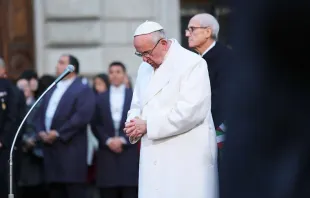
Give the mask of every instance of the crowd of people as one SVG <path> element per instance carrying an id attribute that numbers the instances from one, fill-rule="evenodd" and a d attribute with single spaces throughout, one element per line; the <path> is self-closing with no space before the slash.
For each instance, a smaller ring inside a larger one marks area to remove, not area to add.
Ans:
<path id="1" fill-rule="evenodd" d="M 95 196 L 92 186 L 100 187 L 100 193 L 102 197 L 110 197 L 118 193 L 125 193 L 127 197 L 136 197 L 137 191 L 139 152 L 138 146 L 129 144 L 122 130 L 122 126 L 125 122 L 126 116 L 130 106 L 132 91 L 131 82 L 123 62 L 115 61 L 110 64 L 107 73 L 98 74 L 90 81 L 84 77 L 78 76 L 79 70 L 79 63 L 77 58 L 72 55 L 61 55 L 56 67 L 57 71 L 56 76 L 48 75 L 38 76 L 35 71 L 31 70 L 24 71 L 18 79 L 15 85 L 6 80 L 5 62 L 1 59 L 1 74 L 3 82 L 9 82 L 5 84 L 1 82 L 1 86 L 6 90 L 14 90 L 0 97 L 4 98 L 1 104 L 9 105 L 13 123 L 9 131 L 0 133 L 11 137 L 5 142 L 1 140 L 1 167 L 6 167 L 8 163 L 8 152 L 16 130 L 22 119 L 37 99 L 54 81 L 57 75 L 61 74 L 69 63 L 75 66 L 75 72 L 62 81 L 54 88 L 52 102 L 46 103 L 52 96 L 48 93 L 29 115 L 23 128 L 14 152 L 15 160 L 14 173 L 15 191 L 18 197 L 24 198 L 31 197 L 48 197 L 50 193 L 54 197 L 68 196 L 73 197 L 90 197 Z M 7 170 L 1 168 L 1 197 L 7 196 Z M 67 128 L 76 128 L 75 132 L 66 133 Z M 43 130 L 48 124 L 50 131 Z M 67 122 L 72 125 L 62 128 Z M 9 120 L 2 124 L 8 126 Z M 102 135 L 103 130 L 110 133 Z M 55 129 L 60 132 L 55 134 Z M 55 140 L 58 135 L 60 140 Z M 61 93 L 66 89 L 66 93 Z M 37 130 L 42 126 L 42 130 Z"/>
<path id="2" fill-rule="evenodd" d="M 29 116 L 17 143 L 14 158 L 15 162 L 14 171 L 15 191 L 18 197 L 85 198 L 94 196 L 94 187 L 99 188 L 100 198 L 133 198 L 140 197 L 183 198 L 192 195 L 198 198 L 218 196 L 217 173 L 217 142 L 220 146 L 223 141 L 222 136 L 225 129 L 225 105 L 223 101 L 225 84 L 228 79 L 226 69 L 231 60 L 231 50 L 218 42 L 219 23 L 211 14 L 198 14 L 191 19 L 185 32 L 189 42 L 189 46 L 198 53 L 193 53 L 180 46 L 176 40 L 166 38 L 164 28 L 156 22 L 146 22 L 137 28 L 134 38 L 135 53 L 144 60 L 139 69 L 136 84 L 133 88 L 124 63 L 117 61 L 111 63 L 106 74 L 98 74 L 91 81 L 79 75 L 79 58 L 69 54 L 62 54 L 56 64 L 56 76 L 46 75 L 39 77 L 35 71 L 29 70 L 22 73 L 14 86 L 6 80 L 6 67 L 4 61 L 0 62 L 1 87 L 2 117 L 7 116 L 6 123 L 1 123 L 0 136 L 0 167 L 7 167 L 8 155 L 14 132 L 25 114 L 39 97 L 69 65 L 73 65 L 76 70 L 67 76 L 48 92 Z M 1 184 L 0 197 L 7 197 L 7 169 L 1 169 L 0 176 Z M 173 109 L 177 103 L 177 108 L 170 112 L 168 122 L 162 114 L 161 106 L 166 105 L 163 109 Z M 188 188 L 191 182 L 196 183 L 194 192 Z M 181 67 L 169 69 L 169 65 Z M 196 171 L 185 171 L 188 168 Z M 196 146 L 192 147 L 193 141 Z"/>

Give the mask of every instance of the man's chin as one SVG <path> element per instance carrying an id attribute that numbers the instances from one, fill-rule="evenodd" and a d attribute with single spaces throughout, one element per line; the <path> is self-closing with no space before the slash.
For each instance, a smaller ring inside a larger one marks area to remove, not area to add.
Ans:
<path id="1" fill-rule="evenodd" d="M 153 67 L 155 66 L 153 65 L 157 65 L 153 62 L 149 61 L 147 63 Z"/>

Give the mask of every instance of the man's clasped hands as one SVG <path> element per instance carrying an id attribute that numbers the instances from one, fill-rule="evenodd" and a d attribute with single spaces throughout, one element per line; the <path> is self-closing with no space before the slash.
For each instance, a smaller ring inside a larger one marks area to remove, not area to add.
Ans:
<path id="1" fill-rule="evenodd" d="M 137 118 L 130 120 L 131 121 L 125 123 L 125 126 L 124 131 L 127 136 L 134 139 L 142 137 L 146 132 L 146 123 L 145 121 L 138 118 Z M 114 152 L 117 153 L 121 153 L 123 150 L 123 144 L 127 143 L 126 142 L 123 137 L 116 137 L 118 136 L 109 139 L 107 144 L 110 149 Z"/>
<path id="2" fill-rule="evenodd" d="M 137 117 L 125 123 L 125 126 L 124 131 L 127 136 L 135 139 L 137 138 L 141 138 L 147 132 L 147 128 L 146 121 L 143 120 Z"/>

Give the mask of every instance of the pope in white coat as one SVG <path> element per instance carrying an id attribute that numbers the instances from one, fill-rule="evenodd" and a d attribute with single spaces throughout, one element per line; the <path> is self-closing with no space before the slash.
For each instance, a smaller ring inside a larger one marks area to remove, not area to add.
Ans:
<path id="1" fill-rule="evenodd" d="M 185 49 L 174 39 L 166 40 L 164 30 L 158 23 L 147 21 L 138 27 L 134 36 L 134 45 L 136 49 L 136 55 L 142 57 L 144 62 L 148 63 L 142 64 L 139 69 L 132 104 L 124 131 L 130 138 L 133 144 L 141 137 L 139 184 L 139 198 L 218 198 L 217 155 L 216 137 L 211 112 L 211 92 L 207 64 L 201 57 Z"/>

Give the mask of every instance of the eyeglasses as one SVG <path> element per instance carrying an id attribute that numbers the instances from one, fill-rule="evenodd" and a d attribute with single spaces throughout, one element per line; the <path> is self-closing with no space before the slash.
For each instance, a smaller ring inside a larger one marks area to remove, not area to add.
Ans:
<path id="1" fill-rule="evenodd" d="M 137 52 L 136 50 L 135 55 L 136 55 L 140 57 L 144 57 L 152 54 L 153 50 L 156 48 L 160 41 L 164 39 L 163 38 L 161 39 L 160 38 L 154 47 L 152 49 L 141 53 L 142 52 Z"/>
<path id="2" fill-rule="evenodd" d="M 185 33 L 189 33 L 189 34 L 193 33 L 196 29 L 205 29 L 209 27 L 188 27 L 185 31 Z"/>

